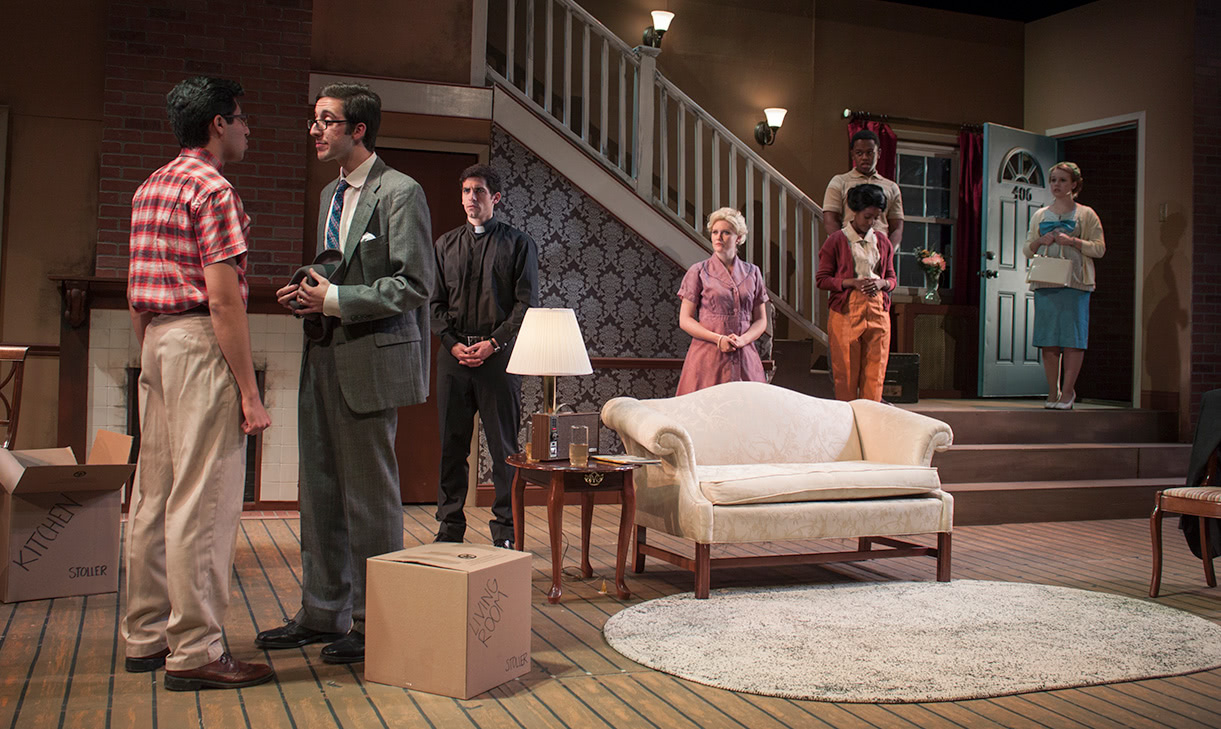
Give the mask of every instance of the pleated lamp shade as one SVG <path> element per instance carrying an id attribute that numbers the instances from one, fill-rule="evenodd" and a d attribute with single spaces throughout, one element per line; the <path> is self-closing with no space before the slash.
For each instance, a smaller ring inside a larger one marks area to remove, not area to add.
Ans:
<path id="1" fill-rule="evenodd" d="M 557 376 L 592 374 L 592 368 L 574 311 L 566 308 L 529 308 L 526 313 L 506 370 L 514 374 L 543 376 L 543 413 L 554 414 L 557 410 Z"/>
<path id="2" fill-rule="evenodd" d="M 531 308 L 526 311 L 522 326 L 517 336 L 507 369 L 512 374 L 554 376 L 592 374 L 592 368 L 574 310 L 566 308 Z"/>

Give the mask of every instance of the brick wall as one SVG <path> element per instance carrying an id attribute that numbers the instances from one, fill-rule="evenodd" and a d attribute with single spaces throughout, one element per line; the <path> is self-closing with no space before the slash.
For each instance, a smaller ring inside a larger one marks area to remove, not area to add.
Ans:
<path id="1" fill-rule="evenodd" d="M 1133 336 L 1135 276 L 1137 131 L 1133 128 L 1071 140 L 1065 143 L 1064 158 L 1080 164 L 1085 182 L 1079 201 L 1095 209 L 1103 225 L 1107 248 L 1105 256 L 1096 262 L 1097 288 L 1091 296 L 1089 345 L 1077 389 L 1082 397 L 1126 401 L 1131 398 L 1133 369 Z"/>
<path id="2" fill-rule="evenodd" d="M 235 79 L 244 86 L 241 109 L 251 117 L 250 147 L 243 161 L 226 166 L 225 175 L 234 183 L 252 220 L 248 273 L 251 283 L 279 283 L 300 265 L 305 192 L 306 128 L 313 0 L 262 0 L 258 2 L 151 0 L 147 2 L 110 2 L 106 35 L 104 98 L 96 275 L 126 277 L 130 207 L 132 193 L 149 174 L 179 153 L 166 118 L 165 94 L 183 78 L 201 74 Z"/>
<path id="3" fill-rule="evenodd" d="M 1191 335 L 1191 421 L 1194 425 L 1203 393 L 1221 386 L 1221 64 L 1221 49 L 1215 40 L 1221 36 L 1221 7 L 1218 3 L 1197 1 L 1195 5 L 1193 111 L 1193 208 Z"/>

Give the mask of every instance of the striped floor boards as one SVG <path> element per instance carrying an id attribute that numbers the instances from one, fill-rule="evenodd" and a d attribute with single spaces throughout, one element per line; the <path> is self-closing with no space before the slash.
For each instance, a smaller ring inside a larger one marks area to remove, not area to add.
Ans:
<path id="1" fill-rule="evenodd" d="M 160 688 L 161 674 L 129 674 L 123 671 L 123 645 L 118 629 L 122 600 L 115 594 L 0 605 L 0 727 L 81 727 L 88 729 L 167 727 L 338 729 L 386 727 L 565 729 L 643 727 L 670 728 L 733 727 L 748 729 L 826 727 L 872 729 L 942 727 L 1056 729 L 1063 727 L 1221 727 L 1221 670 L 1174 678 L 970 701 L 903 705 L 830 704 L 733 693 L 692 683 L 638 666 L 607 647 L 600 633 L 605 620 L 628 604 L 692 589 L 691 575 L 651 559 L 643 576 L 629 573 L 630 601 L 614 597 L 613 576 L 619 506 L 595 508 L 591 552 L 594 577 L 580 578 L 580 510 L 569 506 L 564 519 L 564 602 L 548 605 L 551 570 L 545 508 L 527 508 L 526 545 L 533 553 L 532 671 L 469 702 L 365 682 L 358 667 L 326 665 L 317 659 L 318 645 L 299 650 L 264 652 L 253 648 L 253 635 L 295 614 L 301 593 L 299 520 L 281 515 L 241 520 L 225 640 L 240 659 L 269 661 L 278 672 L 275 683 L 238 691 L 175 693 Z M 971 526 L 955 530 L 954 577 L 1043 583 L 1144 598 L 1148 585 L 1150 556 L 1145 520 Z M 715 571 L 714 587 L 932 579 L 933 560 L 917 558 L 847 564 Z M 1162 603 L 1221 623 L 1221 590 L 1205 588 L 1200 562 L 1191 556 L 1177 531 L 1167 528 Z M 404 539 L 408 545 L 431 541 L 435 526 L 430 507 L 404 507 Z M 489 509 L 471 509 L 471 541 L 487 543 Z M 760 554 L 764 548 L 744 546 L 716 550 L 727 555 Z M 816 545 L 825 549 L 852 548 L 853 540 L 826 540 Z M 689 545 L 657 535 L 666 546 L 690 552 Z M 786 551 L 811 545 L 781 545 L 773 549 Z"/>

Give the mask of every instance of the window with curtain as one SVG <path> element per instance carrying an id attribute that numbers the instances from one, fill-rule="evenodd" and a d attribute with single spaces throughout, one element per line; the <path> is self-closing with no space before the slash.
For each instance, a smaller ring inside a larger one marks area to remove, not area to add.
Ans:
<path id="1" fill-rule="evenodd" d="M 923 249 L 941 253 L 947 261 L 947 268 L 940 280 L 942 289 L 949 288 L 953 280 L 954 256 L 954 228 L 957 216 L 958 179 L 959 179 L 957 148 L 946 146 L 898 142 L 898 159 L 896 180 L 901 189 L 905 222 L 901 242 L 896 259 L 898 286 L 921 287 L 925 284 L 923 271 L 918 262 L 917 252 Z"/>

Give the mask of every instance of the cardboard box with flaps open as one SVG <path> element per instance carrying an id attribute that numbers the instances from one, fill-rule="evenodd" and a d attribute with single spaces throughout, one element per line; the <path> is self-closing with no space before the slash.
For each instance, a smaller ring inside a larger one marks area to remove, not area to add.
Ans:
<path id="1" fill-rule="evenodd" d="M 129 463 L 133 438 L 118 433 L 99 431 L 85 464 L 80 464 L 70 447 L 14 451 L 0 450 L 0 557 L 0 601 L 9 602 L 112 592 L 118 590 L 120 514 L 120 490 L 134 472 L 135 466 Z"/>

